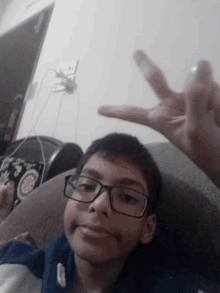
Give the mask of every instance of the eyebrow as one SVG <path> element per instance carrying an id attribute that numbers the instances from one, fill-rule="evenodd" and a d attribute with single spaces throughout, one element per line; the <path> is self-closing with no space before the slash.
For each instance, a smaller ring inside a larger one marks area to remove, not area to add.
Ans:
<path id="1" fill-rule="evenodd" d="M 137 186 L 141 189 L 144 194 L 148 194 L 148 192 L 146 192 L 144 187 L 139 181 L 129 178 L 118 178 L 115 184 L 118 185 L 116 184 L 122 185 Z M 98 180 L 101 180 L 105 178 L 96 170 L 94 169 L 85 169 L 80 173 L 83 174 L 90 175 L 94 177 Z"/>

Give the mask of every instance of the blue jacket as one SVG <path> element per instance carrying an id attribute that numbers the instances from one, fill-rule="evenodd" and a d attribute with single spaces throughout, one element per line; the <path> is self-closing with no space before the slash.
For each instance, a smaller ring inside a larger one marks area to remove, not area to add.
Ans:
<path id="1" fill-rule="evenodd" d="M 42 250 L 34 246 L 30 246 L 27 244 L 16 241 L 12 241 L 4 246 L 0 252 L 0 293 L 50 293 L 62 293 L 67 292 L 66 286 L 67 282 L 71 282 L 73 278 L 75 270 L 74 255 L 64 233 L 59 239 L 52 243 L 47 250 Z M 121 292 L 126 292 L 139 293 L 143 292 L 162 293 L 168 293 L 176 292 L 182 293 L 219 292 L 216 284 L 207 282 L 203 288 L 196 287 L 190 272 L 186 267 L 180 265 L 178 259 L 171 258 L 167 266 L 162 269 L 159 267 L 152 269 L 150 273 L 144 269 L 143 263 L 134 267 L 134 264 L 128 262 L 118 279 L 115 288 L 114 293 Z M 210 291 L 209 285 L 216 286 L 216 291 Z"/>

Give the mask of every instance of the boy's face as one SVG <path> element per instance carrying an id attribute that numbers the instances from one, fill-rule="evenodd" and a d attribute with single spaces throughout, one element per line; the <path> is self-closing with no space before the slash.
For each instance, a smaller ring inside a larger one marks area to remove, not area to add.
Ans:
<path id="1" fill-rule="evenodd" d="M 93 263 L 106 263 L 110 261 L 122 258 L 126 258 L 128 254 L 132 251 L 139 242 L 148 243 L 153 239 L 156 227 L 156 215 L 145 216 L 141 218 L 136 218 L 117 213 L 111 209 L 109 191 L 105 190 L 93 203 L 82 203 L 69 199 L 64 214 L 64 225 L 67 238 L 75 254 L 79 257 Z M 81 174 L 96 180 L 103 184 L 113 186 L 124 186 L 129 187 L 143 193 L 148 194 L 148 188 L 147 183 L 139 167 L 124 158 L 119 158 L 111 162 L 103 158 L 96 153 L 88 161 L 83 168 Z M 82 227 L 87 224 L 101 226 L 107 230 L 109 234 L 102 233 L 94 235 Z M 126 185 L 126 181 L 121 183 L 122 179 L 132 179 L 140 184 L 138 185 Z M 91 171 L 96 171 L 97 176 L 91 174 Z"/>

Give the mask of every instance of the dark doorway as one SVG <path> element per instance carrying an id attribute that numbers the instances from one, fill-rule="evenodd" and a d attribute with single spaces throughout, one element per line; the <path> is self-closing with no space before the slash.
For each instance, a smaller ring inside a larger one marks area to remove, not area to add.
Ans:
<path id="1" fill-rule="evenodd" d="M 54 8 L 54 4 L 52 4 L 23 23 L 5 34 L 0 39 L 0 155 L 4 154 L 4 150 L 11 141 L 16 137 L 25 106 L 24 99 L 29 83 L 32 81 L 38 61 L 49 23 Z"/>

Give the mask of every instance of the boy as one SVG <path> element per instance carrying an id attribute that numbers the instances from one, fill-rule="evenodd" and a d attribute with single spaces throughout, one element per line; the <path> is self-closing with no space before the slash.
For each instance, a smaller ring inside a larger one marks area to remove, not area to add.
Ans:
<path id="1" fill-rule="evenodd" d="M 147 244 L 152 241 L 156 228 L 156 215 L 153 213 L 156 200 L 158 199 L 161 187 L 161 180 L 159 172 L 153 160 L 145 148 L 139 143 L 137 139 L 127 135 L 117 134 L 112 134 L 94 142 L 87 151 L 76 172 L 77 180 L 73 177 L 68 180 L 65 191 L 65 195 L 73 199 L 68 201 L 64 216 L 65 233 L 69 243 L 75 255 L 75 262 L 77 266 L 78 272 L 76 276 L 76 286 L 71 292 L 114 292 L 107 290 L 112 288 L 122 270 L 128 256 L 139 243 Z"/>
<path id="2" fill-rule="evenodd" d="M 77 168 L 77 176 L 68 177 L 65 186 L 65 195 L 70 198 L 67 204 L 64 217 L 65 235 L 53 243 L 47 251 L 43 251 L 18 242 L 6 244 L 0 253 L 0 258 L 3 259 L 0 272 L 1 292 L 76 292 L 204 292 L 195 288 L 189 268 L 178 260 L 169 259 L 167 268 L 163 270 L 157 266 L 151 266 L 152 252 L 149 245 L 153 238 L 156 226 L 156 217 L 155 213 L 156 201 L 159 197 L 161 183 L 159 173 L 152 159 L 139 142 L 130 136 L 124 136 L 110 135 L 94 143 L 88 150 L 83 160 Z M 104 115 L 128 120 L 148 125 L 161 132 L 189 156 L 209 177 L 218 187 L 220 172 L 220 158 L 217 149 L 220 145 L 218 134 L 218 104 L 215 99 L 219 97 L 213 89 L 218 87 L 212 82 L 211 75 L 207 63 L 200 63 L 197 74 L 183 94 L 175 94 L 168 87 L 158 68 L 141 52 L 137 52 L 135 57 L 145 76 L 162 100 L 160 104 L 153 110 L 146 110 L 138 108 L 102 108 L 99 112 Z M 205 292 L 211 292 L 207 281 Z M 157 250 L 152 258 L 157 256 Z M 140 253 L 143 248 L 145 253 Z"/>
<path id="3" fill-rule="evenodd" d="M 134 137 L 122 134 L 112 134 L 94 142 L 88 149 L 78 167 L 75 176 L 67 176 L 63 195 L 69 197 L 64 214 L 64 220 L 65 234 L 53 244 L 46 252 L 17 243 L 11 245 L 10 243 L 3 248 L 0 256 L 3 262 L 0 268 L 0 281 L 8 276 L 9 272 L 16 268 L 17 272 L 13 274 L 14 278 L 11 283 L 16 282 L 16 291 L 20 287 L 25 292 L 24 286 L 34 286 L 32 290 L 39 292 L 42 284 L 44 292 L 55 292 L 57 286 L 71 292 L 112 292 L 115 283 L 124 266 L 128 256 L 140 242 L 146 244 L 152 241 L 156 228 L 156 215 L 154 210 L 161 190 L 161 179 L 160 174 L 151 156 L 143 145 Z M 57 284 L 57 274 L 53 277 L 53 273 L 60 274 L 60 265 L 63 271 L 69 270 L 69 274 Z M 60 242 L 64 243 L 64 248 L 60 250 Z M 57 251 L 62 254 L 58 262 Z M 5 291 L 0 286 L 1 292 Z M 50 259 L 52 253 L 55 256 Z M 8 292 L 14 292 L 7 288 Z M 67 263 L 64 261 L 67 256 Z"/>
<path id="4" fill-rule="evenodd" d="M 17 242 L 11 242 L 4 246 L 0 253 L 2 261 L 0 268 L 0 291 L 9 293 L 20 292 L 116 292 L 146 292 L 146 290 L 154 290 L 151 292 L 171 292 L 198 292 L 194 285 L 193 280 L 185 265 L 180 265 L 174 258 L 169 261 L 167 270 L 163 270 L 152 261 L 151 254 L 153 253 L 155 259 L 158 252 L 149 245 L 155 234 L 157 218 L 155 212 L 161 189 L 161 176 L 151 156 L 143 145 L 134 137 L 123 134 L 110 134 L 105 137 L 95 141 L 88 149 L 78 167 L 75 175 L 67 176 L 63 194 L 69 198 L 64 215 L 64 223 L 65 233 L 45 251 Z"/>

